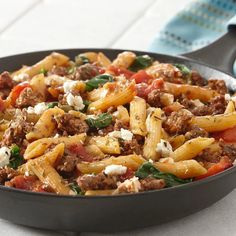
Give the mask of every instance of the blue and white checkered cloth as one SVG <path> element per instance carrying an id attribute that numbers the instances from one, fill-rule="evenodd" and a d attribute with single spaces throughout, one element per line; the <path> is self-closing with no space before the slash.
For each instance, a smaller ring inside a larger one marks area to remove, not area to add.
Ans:
<path id="1" fill-rule="evenodd" d="M 229 22 L 236 25 L 236 17 L 234 17 L 236 14 L 236 0 L 198 0 L 196 1 L 191 1 L 189 5 L 188 5 L 168 22 L 164 28 L 159 32 L 151 44 L 149 50 L 154 52 L 173 55 L 180 54 L 198 49 L 207 45 L 214 41 L 225 33 L 226 33 Z"/>

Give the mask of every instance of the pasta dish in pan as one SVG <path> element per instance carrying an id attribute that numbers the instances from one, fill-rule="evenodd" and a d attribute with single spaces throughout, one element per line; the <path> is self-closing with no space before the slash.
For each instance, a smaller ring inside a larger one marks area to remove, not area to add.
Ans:
<path id="1" fill-rule="evenodd" d="M 236 156 L 236 114 L 235 107 L 236 97 L 228 91 L 224 81 L 213 78 L 203 79 L 200 74 L 184 65 L 159 62 L 147 55 L 137 55 L 132 52 L 122 52 L 112 61 L 103 53 L 87 52 L 80 54 L 72 61 L 65 55 L 54 52 L 32 66 L 24 66 L 17 71 L 11 73 L 6 71 L 0 75 L 0 135 L 1 139 L 0 158 L 0 183 L 5 186 L 37 192 L 47 192 L 64 195 L 111 195 L 155 190 L 184 184 L 211 176 L 233 166 Z"/>

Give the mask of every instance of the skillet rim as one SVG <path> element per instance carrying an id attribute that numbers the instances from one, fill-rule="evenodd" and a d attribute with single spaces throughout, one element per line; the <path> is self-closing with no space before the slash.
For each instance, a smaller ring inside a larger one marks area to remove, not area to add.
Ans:
<path id="1" fill-rule="evenodd" d="M 132 197 L 142 196 L 156 193 L 166 191 L 164 192 L 182 190 L 203 184 L 207 184 L 220 178 L 223 178 L 225 175 L 232 174 L 236 169 L 234 165 L 227 169 L 222 172 L 204 179 L 199 180 L 185 184 L 167 188 L 136 193 L 122 194 L 118 195 L 97 195 L 93 196 L 77 195 L 60 195 L 52 193 L 46 193 L 34 192 L 0 185 L 0 191 L 17 193 L 25 195 L 29 195 L 53 198 L 76 199 L 86 200 L 91 199 L 123 198 Z M 0 65 L 2 60 L 9 59 L 20 56 L 28 56 L 36 54 L 40 54 L 56 52 L 63 53 L 77 51 L 81 50 L 82 51 L 105 51 L 118 52 L 129 51 L 134 52 L 139 54 L 144 53 L 152 55 L 163 57 L 167 57 L 173 60 L 179 59 L 205 67 L 207 69 L 212 69 L 223 74 L 228 76 L 232 79 L 235 79 L 230 73 L 220 70 L 215 67 L 184 56 L 174 56 L 166 54 L 162 54 L 158 53 L 139 50 L 128 49 L 112 48 L 95 48 L 74 48 L 50 49 L 46 50 L 34 51 L 10 55 L 8 56 L 0 57 Z"/>

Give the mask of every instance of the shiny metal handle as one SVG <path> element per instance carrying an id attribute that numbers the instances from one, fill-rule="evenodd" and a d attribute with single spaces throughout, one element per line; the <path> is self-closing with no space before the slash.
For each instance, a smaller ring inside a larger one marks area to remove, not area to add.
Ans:
<path id="1" fill-rule="evenodd" d="M 199 61 L 214 67 L 218 69 L 233 75 L 233 65 L 236 58 L 236 26 L 232 24 L 229 28 L 228 32 L 223 36 L 211 44 L 198 50 L 191 52 L 183 54 L 182 55 L 182 56 Z"/>

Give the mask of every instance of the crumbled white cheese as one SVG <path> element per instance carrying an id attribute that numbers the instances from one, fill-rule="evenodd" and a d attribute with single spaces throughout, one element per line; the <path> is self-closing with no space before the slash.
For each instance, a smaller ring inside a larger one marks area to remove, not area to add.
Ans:
<path id="1" fill-rule="evenodd" d="M 98 117 L 95 115 L 87 115 L 87 119 L 88 118 L 96 119 Z"/>
<path id="2" fill-rule="evenodd" d="M 13 76 L 13 80 L 17 82 L 21 82 L 25 81 L 29 79 L 29 75 L 27 74 L 23 73 L 18 75 Z"/>
<path id="3" fill-rule="evenodd" d="M 59 134 L 57 132 L 54 136 L 54 138 L 58 138 L 59 136 Z"/>
<path id="4" fill-rule="evenodd" d="M 69 80 L 65 82 L 64 81 L 63 87 L 64 93 L 69 93 L 76 87 L 77 81 Z"/>
<path id="5" fill-rule="evenodd" d="M 108 92 L 108 90 L 107 89 L 103 89 L 101 93 L 100 94 L 101 99 L 102 98 L 106 97 L 106 96 Z"/>
<path id="6" fill-rule="evenodd" d="M 121 130 L 119 131 L 115 131 L 108 133 L 108 136 L 116 138 L 121 138 L 126 141 L 131 141 L 133 137 L 133 133 L 131 131 L 121 128 Z"/>
<path id="7" fill-rule="evenodd" d="M 230 101 L 231 99 L 231 98 L 230 94 L 225 94 L 225 99 L 226 101 Z"/>
<path id="8" fill-rule="evenodd" d="M 78 95 L 75 96 L 70 93 L 69 92 L 66 96 L 66 100 L 69 106 L 75 107 L 73 108 L 78 111 L 83 109 L 86 106 L 83 103 L 82 97 Z"/>
<path id="9" fill-rule="evenodd" d="M 29 171 L 25 171 L 24 175 L 26 176 L 30 176 L 30 175 Z"/>
<path id="10" fill-rule="evenodd" d="M 38 103 L 38 104 L 34 106 L 36 107 L 29 107 L 28 106 L 27 111 L 29 114 L 33 114 L 34 113 L 39 115 L 41 114 L 48 109 L 48 106 L 44 103 L 46 102 L 41 102 L 43 103 Z"/>
<path id="11" fill-rule="evenodd" d="M 120 132 L 121 134 L 121 138 L 127 141 L 131 141 L 133 137 L 133 133 L 131 131 L 121 128 Z"/>
<path id="12" fill-rule="evenodd" d="M 104 173 L 107 175 L 122 175 L 126 173 L 127 169 L 127 167 L 126 166 L 118 165 L 109 165 L 105 168 Z"/>
<path id="13" fill-rule="evenodd" d="M 153 164 L 154 163 L 152 159 L 150 159 L 147 161 Z"/>
<path id="14" fill-rule="evenodd" d="M 11 156 L 11 152 L 9 148 L 7 147 L 4 147 L 0 148 L 0 167 L 3 167 L 9 164 L 10 156 Z"/>
<path id="15" fill-rule="evenodd" d="M 161 138 L 160 143 L 158 143 L 156 148 L 156 152 L 160 153 L 162 157 L 169 157 L 172 152 L 173 152 L 172 147 L 169 142 L 162 139 Z"/>
<path id="16" fill-rule="evenodd" d="M 123 183 L 119 183 L 118 186 L 118 192 L 120 188 L 121 189 L 124 188 L 127 190 L 125 191 L 131 193 L 135 193 L 139 192 L 140 188 L 141 190 L 141 185 L 139 179 L 139 178 L 134 176 L 133 178 L 125 180 Z"/>

